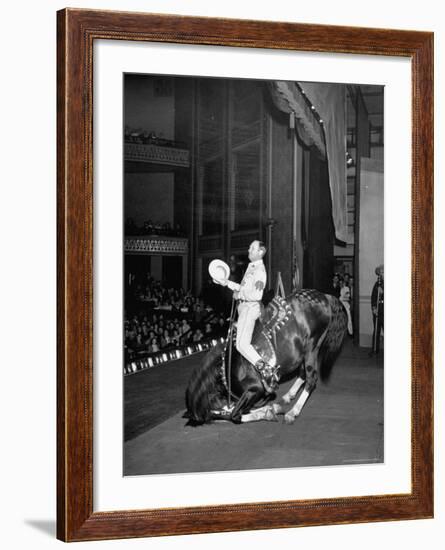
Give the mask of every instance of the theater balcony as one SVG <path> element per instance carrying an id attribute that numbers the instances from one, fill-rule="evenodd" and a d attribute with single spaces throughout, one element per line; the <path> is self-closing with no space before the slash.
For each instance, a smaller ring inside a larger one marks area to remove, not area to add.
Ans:
<path id="1" fill-rule="evenodd" d="M 164 255 L 168 254 L 179 255 L 188 255 L 188 239 L 180 237 L 163 235 L 139 235 L 137 236 L 126 236 L 124 246 L 125 252 L 134 254 L 138 253 L 147 254 L 159 254 Z"/>
<path id="2" fill-rule="evenodd" d="M 124 147 L 124 155 L 127 172 L 137 172 L 162 171 L 162 169 L 169 171 L 176 168 L 190 168 L 190 152 L 186 149 L 176 147 L 153 144 L 125 142 Z"/>
<path id="3" fill-rule="evenodd" d="M 187 238 L 175 236 L 161 235 L 138 235 L 132 236 L 126 235 L 124 239 L 124 250 L 126 258 L 126 280 L 129 274 L 139 272 L 143 273 L 150 272 L 153 277 L 158 280 L 164 281 L 167 287 L 177 287 L 188 288 L 188 278 L 187 278 L 189 255 L 189 242 Z"/>

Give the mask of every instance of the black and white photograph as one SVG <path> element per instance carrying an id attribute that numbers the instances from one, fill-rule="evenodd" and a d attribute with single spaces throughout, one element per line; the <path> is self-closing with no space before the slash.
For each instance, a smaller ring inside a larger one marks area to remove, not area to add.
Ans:
<path id="1" fill-rule="evenodd" d="M 74 7 L 59 0 L 3 4 L 3 83 L 1 87 L 3 172 L 2 367 L 2 547 L 50 550 L 72 541 L 81 548 L 172 550 L 276 549 L 355 550 L 442 548 L 445 534 L 445 511 L 444 460 L 445 347 L 440 336 L 445 333 L 445 258 L 440 252 L 445 237 L 444 124 L 445 71 L 445 19 L 437 1 L 401 4 L 378 0 L 366 6 L 349 0 L 296 3 L 187 0 L 76 0 Z"/>
<path id="2" fill-rule="evenodd" d="M 155 74 L 124 74 L 123 173 L 124 282 L 123 353 L 124 399 L 124 476 L 383 463 L 384 451 L 384 86 L 356 84 L 174 76 Z"/>

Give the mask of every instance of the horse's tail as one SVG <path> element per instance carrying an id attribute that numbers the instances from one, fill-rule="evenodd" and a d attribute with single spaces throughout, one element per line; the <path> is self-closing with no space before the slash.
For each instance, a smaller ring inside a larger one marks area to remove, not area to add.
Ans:
<path id="1" fill-rule="evenodd" d="M 211 410 L 220 408 L 223 404 L 223 400 L 225 389 L 222 380 L 221 370 L 222 366 L 222 346 L 220 343 L 206 354 L 201 364 L 196 368 L 191 377 L 186 390 L 186 406 L 187 410 L 186 415 L 189 419 L 189 423 L 195 425 L 203 424 L 211 420 Z"/>
<path id="2" fill-rule="evenodd" d="M 320 368 L 320 376 L 323 381 L 328 381 L 332 368 L 341 350 L 347 330 L 347 326 L 348 322 L 346 310 L 339 300 L 332 296 L 328 295 L 332 313 L 330 322 L 328 326 L 327 333 L 321 345 L 319 354 Z"/>

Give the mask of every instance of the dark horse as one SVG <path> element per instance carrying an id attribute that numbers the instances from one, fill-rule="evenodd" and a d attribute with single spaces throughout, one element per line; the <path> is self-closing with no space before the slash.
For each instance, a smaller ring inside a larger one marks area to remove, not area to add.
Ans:
<path id="1" fill-rule="evenodd" d="M 229 378 L 227 345 L 218 345 L 206 355 L 201 365 L 193 372 L 186 391 L 186 414 L 190 423 L 195 425 L 207 423 L 217 419 L 227 419 L 236 423 L 263 420 L 277 420 L 277 414 L 285 414 L 285 423 L 292 423 L 300 413 L 307 399 L 316 386 L 318 377 L 326 381 L 339 353 L 347 330 L 347 314 L 339 299 L 315 290 L 300 290 L 285 298 L 274 298 L 264 310 L 255 327 L 252 343 L 264 359 L 277 369 L 278 383 L 297 377 L 293 385 L 278 403 L 272 403 L 276 395 L 267 392 L 259 372 L 235 350 L 232 351 L 231 373 Z M 285 409 L 303 388 L 295 405 L 285 413 Z M 233 407 L 227 407 L 233 401 Z"/>

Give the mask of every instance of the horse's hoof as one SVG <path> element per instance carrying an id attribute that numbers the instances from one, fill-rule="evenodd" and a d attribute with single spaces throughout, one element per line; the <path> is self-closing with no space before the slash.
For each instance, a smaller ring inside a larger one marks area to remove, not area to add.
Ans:
<path id="1" fill-rule="evenodd" d="M 280 404 L 276 403 L 275 402 L 272 406 L 273 410 L 275 414 L 284 414 L 284 410 L 282 406 Z"/>
<path id="2" fill-rule="evenodd" d="M 284 420 L 285 424 L 291 425 L 292 424 L 295 422 L 296 417 L 290 414 L 286 414 L 284 417 Z"/>
<path id="3" fill-rule="evenodd" d="M 278 418 L 272 406 L 270 408 L 266 410 L 265 415 L 265 420 L 268 421 L 278 422 Z"/>

